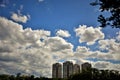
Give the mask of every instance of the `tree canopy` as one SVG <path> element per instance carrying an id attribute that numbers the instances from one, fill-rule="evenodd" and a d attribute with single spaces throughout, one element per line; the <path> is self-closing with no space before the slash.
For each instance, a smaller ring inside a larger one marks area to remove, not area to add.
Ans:
<path id="1" fill-rule="evenodd" d="M 70 78 L 51 78 L 43 77 L 39 76 L 41 77 L 36 77 L 33 75 L 23 75 L 20 73 L 19 73 L 16 75 L 1 74 L 0 75 L 0 80 L 119 80 L 120 78 L 120 72 L 116 70 L 99 70 L 96 68 L 92 68 L 86 71 L 81 72 L 76 74 L 74 74 L 70 76 L 68 77 Z"/>
<path id="2" fill-rule="evenodd" d="M 99 8 L 99 9 L 102 13 L 106 11 L 106 12 L 110 13 L 109 17 L 107 17 L 103 14 L 100 14 L 98 17 L 98 23 L 99 21 L 101 25 L 99 26 L 103 27 L 107 27 L 105 26 L 109 25 L 116 28 L 120 28 L 120 0 L 97 0 L 94 2 L 90 3 L 90 5 L 95 6 L 97 6 L 98 4 Z"/>

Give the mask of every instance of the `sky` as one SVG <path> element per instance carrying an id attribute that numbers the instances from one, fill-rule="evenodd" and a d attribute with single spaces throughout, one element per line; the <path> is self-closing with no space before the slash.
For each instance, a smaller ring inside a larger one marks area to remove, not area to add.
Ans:
<path id="1" fill-rule="evenodd" d="M 65 61 L 72 61 L 80 65 L 85 62 L 88 62 L 92 64 L 92 67 L 100 69 L 111 69 L 120 71 L 120 29 L 114 28 L 110 28 L 112 27 L 108 26 L 104 28 L 99 27 L 99 23 L 97 21 L 97 17 L 101 14 L 105 14 L 107 17 L 109 14 L 105 12 L 101 13 L 98 6 L 92 6 L 89 4 L 95 0 L 0 0 L 0 74 L 14 74 L 21 73 L 26 75 L 28 74 L 32 74 L 36 76 L 40 76 L 51 77 L 52 73 L 52 64 L 58 62 L 62 63 Z"/>

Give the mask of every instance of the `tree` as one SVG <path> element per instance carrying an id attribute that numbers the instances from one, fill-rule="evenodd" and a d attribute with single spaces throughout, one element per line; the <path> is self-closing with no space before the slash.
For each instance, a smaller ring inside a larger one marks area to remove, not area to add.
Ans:
<path id="1" fill-rule="evenodd" d="M 106 17 L 102 14 L 101 13 L 98 17 L 98 23 L 99 21 L 101 25 L 99 26 L 103 27 L 107 27 L 105 26 L 109 25 L 116 28 L 120 28 L 120 0 L 97 0 L 94 2 L 90 3 L 90 5 L 95 6 L 99 5 L 99 9 L 102 13 L 106 11 L 111 14 L 110 15 L 109 17 Z"/>
<path id="2" fill-rule="evenodd" d="M 100 71 L 96 68 L 92 68 L 92 79 L 95 80 L 99 80 L 100 78 Z"/>

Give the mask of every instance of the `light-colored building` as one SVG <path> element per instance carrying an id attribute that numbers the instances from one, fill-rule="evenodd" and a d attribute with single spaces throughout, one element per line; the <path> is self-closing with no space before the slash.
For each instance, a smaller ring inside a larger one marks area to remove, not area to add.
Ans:
<path id="1" fill-rule="evenodd" d="M 54 65 L 53 63 L 52 70 L 52 78 L 62 78 L 62 65 L 59 63 L 55 63 Z"/>
<path id="2" fill-rule="evenodd" d="M 87 63 L 83 63 L 81 66 L 82 68 L 82 72 L 90 71 L 92 67 L 90 63 L 86 62 Z"/>
<path id="3" fill-rule="evenodd" d="M 73 74 L 79 74 L 80 72 L 80 66 L 78 64 L 74 64 L 73 69 Z"/>
<path id="4" fill-rule="evenodd" d="M 73 63 L 69 61 L 67 61 L 63 63 L 63 78 L 67 78 L 72 75 L 73 75 Z"/>
<path id="5" fill-rule="evenodd" d="M 52 66 L 52 78 L 67 78 L 70 77 L 71 75 L 74 75 L 74 74 L 79 74 L 80 72 L 88 72 L 92 70 L 92 67 L 90 63 L 87 62 L 82 64 L 80 68 L 80 65 L 77 64 L 73 64 L 73 62 L 69 61 L 64 62 L 63 65 L 59 63 L 55 63 L 55 64 L 53 64 L 53 66 Z M 81 69 L 80 69 L 81 68 Z"/>

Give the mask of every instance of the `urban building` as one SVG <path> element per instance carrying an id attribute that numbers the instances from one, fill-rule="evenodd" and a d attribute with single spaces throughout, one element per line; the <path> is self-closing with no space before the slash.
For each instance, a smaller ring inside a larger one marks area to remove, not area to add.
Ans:
<path id="1" fill-rule="evenodd" d="M 73 69 L 73 74 L 79 74 L 80 72 L 80 66 L 78 64 L 74 64 Z"/>
<path id="2" fill-rule="evenodd" d="M 67 61 L 63 63 L 63 78 L 67 78 L 71 75 L 73 75 L 73 63 L 69 61 Z"/>
<path id="3" fill-rule="evenodd" d="M 85 72 L 91 70 L 92 67 L 90 63 L 86 62 L 87 63 L 83 63 L 81 66 L 82 68 L 82 72 Z"/>
<path id="4" fill-rule="evenodd" d="M 62 64 L 58 63 L 53 64 L 53 66 L 52 66 L 52 78 L 67 78 L 70 77 L 71 75 L 73 75 L 73 74 L 79 74 L 80 72 L 87 72 L 90 71 L 92 68 L 91 64 L 87 62 L 82 64 L 80 68 L 80 65 L 77 64 L 73 64 L 73 62 L 70 61 L 67 61 L 63 63 L 63 67 Z M 81 69 L 80 69 L 81 68 Z"/>
<path id="5" fill-rule="evenodd" d="M 53 63 L 52 70 L 52 78 L 62 78 L 62 65 L 59 63 L 55 63 L 54 65 Z"/>

